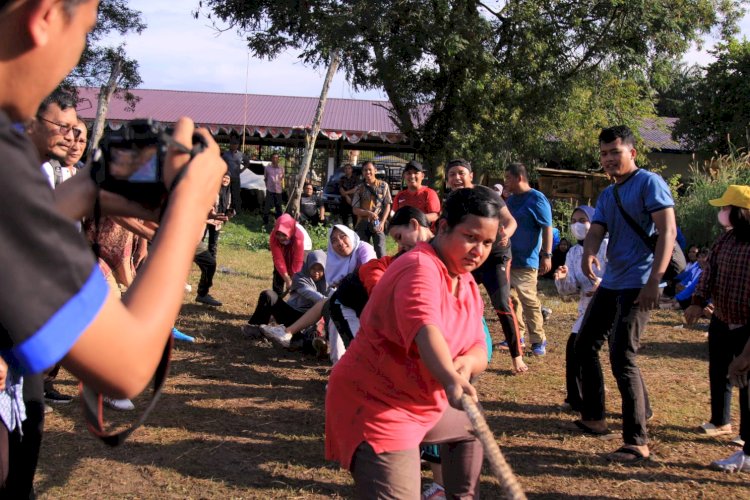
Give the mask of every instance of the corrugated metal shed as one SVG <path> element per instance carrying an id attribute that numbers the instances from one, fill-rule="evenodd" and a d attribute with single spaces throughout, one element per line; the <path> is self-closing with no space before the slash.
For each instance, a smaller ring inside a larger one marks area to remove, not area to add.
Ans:
<path id="1" fill-rule="evenodd" d="M 310 97 L 296 97 L 184 91 L 136 89 L 131 92 L 139 98 L 134 110 L 129 110 L 126 102 L 116 97 L 112 99 L 107 116 L 107 125 L 116 129 L 124 122 L 137 118 L 150 117 L 166 123 L 174 123 L 180 116 L 189 116 L 198 124 L 209 128 L 213 134 L 234 132 L 241 133 L 244 125 L 248 134 L 263 137 L 288 138 L 311 128 L 318 99 Z M 331 140 L 343 139 L 355 144 L 363 140 L 380 140 L 386 143 L 398 143 L 407 141 L 389 117 L 390 103 L 385 101 L 328 98 L 322 122 L 321 134 Z M 90 102 L 92 106 L 78 110 L 83 119 L 91 120 L 95 117 L 99 88 L 79 88 L 79 99 Z"/>

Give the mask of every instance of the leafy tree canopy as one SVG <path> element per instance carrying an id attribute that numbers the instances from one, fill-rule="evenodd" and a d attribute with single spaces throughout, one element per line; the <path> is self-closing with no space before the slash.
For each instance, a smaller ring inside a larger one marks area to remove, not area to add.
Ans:
<path id="1" fill-rule="evenodd" d="M 508 1 L 444 0 L 384 0 L 377 2 L 357 0 L 203 0 L 197 15 L 203 14 L 245 36 L 251 50 L 258 56 L 272 58 L 287 49 L 299 50 L 306 64 L 324 65 L 334 49 L 343 51 L 342 67 L 351 83 L 358 88 L 384 87 L 393 107 L 392 118 L 433 167 L 461 150 L 489 166 L 497 163 L 497 158 L 532 159 L 541 155 L 551 138 L 569 139 L 576 148 L 591 138 L 598 128 L 616 121 L 632 122 L 654 103 L 648 74 L 659 67 L 655 61 L 680 57 L 695 40 L 715 28 L 723 37 L 735 34 L 743 0 L 512 0 Z"/>
<path id="2" fill-rule="evenodd" d="M 685 140 L 693 149 L 724 154 L 731 152 L 733 148 L 741 148 L 747 150 L 750 143 L 750 42 L 732 39 L 719 45 L 712 53 L 717 59 L 707 66 L 704 71 L 687 82 L 686 96 L 681 105 L 678 122 L 674 132 L 675 137 Z"/>

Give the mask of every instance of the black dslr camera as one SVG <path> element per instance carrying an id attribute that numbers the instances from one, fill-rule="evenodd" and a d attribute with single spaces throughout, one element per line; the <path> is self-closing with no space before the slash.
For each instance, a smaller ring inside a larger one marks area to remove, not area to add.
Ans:
<path id="1" fill-rule="evenodd" d="M 194 147 L 190 149 L 174 141 L 169 130 L 162 124 L 151 119 L 138 119 L 122 125 L 119 130 L 109 130 L 103 137 L 93 155 L 91 176 L 100 188 L 123 196 L 130 200 L 138 202 L 147 207 L 155 208 L 160 206 L 167 192 L 167 187 L 164 183 L 163 170 L 164 161 L 169 147 L 188 153 L 193 157 L 204 149 L 206 145 L 201 135 L 194 134 L 193 139 Z"/>

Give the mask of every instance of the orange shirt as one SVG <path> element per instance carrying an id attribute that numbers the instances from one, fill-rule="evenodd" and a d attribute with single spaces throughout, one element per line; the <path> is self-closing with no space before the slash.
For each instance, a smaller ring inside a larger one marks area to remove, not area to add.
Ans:
<path id="1" fill-rule="evenodd" d="M 439 197 L 433 189 L 423 186 L 415 192 L 405 189 L 399 192 L 394 198 L 392 210 L 395 211 L 404 206 L 411 206 L 417 208 L 426 214 L 433 213 L 440 213 L 441 207 Z"/>
<path id="2" fill-rule="evenodd" d="M 443 333 L 453 359 L 476 346 L 486 349 L 482 318 L 484 305 L 475 282 L 469 272 L 460 276 L 456 297 L 451 292 L 451 280 L 445 267 L 429 244 L 419 243 L 416 248 L 400 257 L 390 265 L 372 294 L 362 314 L 360 331 L 341 360 L 334 366 L 329 382 L 326 398 L 326 459 L 339 461 L 342 467 L 349 469 L 354 451 L 361 442 L 367 441 L 377 453 L 409 449 L 418 446 L 427 432 L 437 423 L 449 403 L 441 385 L 430 373 L 421 360 L 414 339 L 421 327 L 435 324 Z"/>

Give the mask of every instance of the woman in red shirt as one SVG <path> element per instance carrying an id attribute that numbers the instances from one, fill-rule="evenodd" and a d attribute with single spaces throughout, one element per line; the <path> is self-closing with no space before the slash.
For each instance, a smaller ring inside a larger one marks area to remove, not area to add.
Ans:
<path id="1" fill-rule="evenodd" d="M 293 275 L 301 270 L 304 262 L 304 238 L 296 226 L 296 221 L 288 214 L 282 214 L 276 221 L 269 239 L 269 245 L 271 252 L 274 266 L 272 287 L 273 291 L 280 295 L 286 290 L 291 289 Z"/>
<path id="2" fill-rule="evenodd" d="M 352 342 L 347 353 L 333 369 L 329 382 L 326 401 L 326 458 L 337 461 L 352 472 L 358 499 L 383 494 L 396 498 L 418 498 L 420 494 L 419 443 L 440 444 L 446 493 L 467 498 L 476 496 L 483 456 L 481 445 L 467 430 L 471 425 L 461 409 L 460 397 L 465 393 L 476 400 L 476 391 L 468 381 L 487 367 L 487 352 L 482 322 L 483 302 L 471 273 L 487 258 L 498 231 L 500 204 L 497 195 L 487 188 L 458 189 L 446 200 L 437 235 L 430 243 L 421 243 L 391 264 L 371 296 L 362 314 L 359 334 Z"/>

